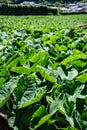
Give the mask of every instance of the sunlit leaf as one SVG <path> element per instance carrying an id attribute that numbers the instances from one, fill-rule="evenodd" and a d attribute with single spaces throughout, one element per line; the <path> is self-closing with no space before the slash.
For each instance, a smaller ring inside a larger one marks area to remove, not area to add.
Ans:
<path id="1" fill-rule="evenodd" d="M 87 82 L 87 73 L 83 73 L 83 74 L 77 77 L 78 80 L 83 83 Z"/>
<path id="2" fill-rule="evenodd" d="M 34 130 L 36 129 L 46 122 L 50 119 L 52 115 L 50 114 L 47 115 L 41 118 L 37 125 L 34 127 Z"/>

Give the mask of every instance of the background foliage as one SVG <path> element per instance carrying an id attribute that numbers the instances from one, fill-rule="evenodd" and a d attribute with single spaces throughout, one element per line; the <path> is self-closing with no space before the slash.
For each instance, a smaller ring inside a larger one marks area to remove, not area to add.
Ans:
<path id="1" fill-rule="evenodd" d="M 33 0 L 35 3 L 40 3 L 38 2 L 42 3 L 46 3 L 46 2 L 50 3 L 54 3 L 58 4 L 59 2 L 59 6 L 61 4 L 73 3 L 80 2 L 87 2 L 87 0 Z M 11 3 L 21 3 L 22 2 L 26 0 L 24 0 L 1 0 L 0 3 L 4 4 L 8 3 L 6 4 Z M 27 0 L 25 1 L 33 1 L 31 0 Z"/>

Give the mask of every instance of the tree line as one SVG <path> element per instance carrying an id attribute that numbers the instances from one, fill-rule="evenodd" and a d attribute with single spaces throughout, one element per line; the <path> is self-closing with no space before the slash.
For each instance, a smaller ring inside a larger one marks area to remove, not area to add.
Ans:
<path id="1" fill-rule="evenodd" d="M 69 3 L 82 2 L 87 2 L 87 0 L 12 0 L 15 2 L 20 2 L 18 3 L 25 1 L 33 1 L 37 3 L 38 2 L 42 3 L 40 2 L 44 3 L 43 2 L 56 3 L 57 2 L 62 4 Z"/>
<path id="2" fill-rule="evenodd" d="M 18 4 L 24 1 L 32 1 L 36 3 L 44 3 L 42 4 L 46 3 L 49 4 L 47 3 L 54 4 L 55 2 L 56 5 L 60 4 L 58 5 L 63 4 L 73 3 L 80 2 L 87 2 L 87 0 L 0 0 L 0 4 L 1 4 L 5 5 L 9 3 L 14 4 Z"/>

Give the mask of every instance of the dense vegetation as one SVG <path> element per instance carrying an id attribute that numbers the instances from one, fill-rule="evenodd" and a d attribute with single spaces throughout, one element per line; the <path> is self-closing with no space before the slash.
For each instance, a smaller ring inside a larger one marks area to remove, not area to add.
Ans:
<path id="1" fill-rule="evenodd" d="M 83 2 L 87 2 L 87 0 L 33 0 L 33 1 L 37 3 L 38 2 L 42 2 L 42 3 L 46 1 L 50 3 L 54 3 L 57 2 L 63 4 L 70 3 Z M 17 2 L 18 1 L 19 3 L 25 1 L 25 0 L 14 0 L 14 2 Z M 27 1 L 31 1 L 32 0 L 27 0 Z"/>
<path id="2" fill-rule="evenodd" d="M 52 9 L 46 6 L 27 6 L 15 5 L 3 6 L 5 5 L 1 6 L 0 7 L 0 15 L 57 15 L 58 14 L 58 10 L 56 9 Z"/>
<path id="3" fill-rule="evenodd" d="M 36 3 L 44 3 L 42 4 L 47 3 L 47 4 L 52 3 L 50 4 L 55 3 L 56 5 L 65 4 L 72 3 L 83 2 L 87 2 L 87 0 L 32 0 Z M 13 3 L 20 3 L 24 1 L 33 1 L 31 0 L 0 0 L 0 3 L 4 4 Z"/>
<path id="4" fill-rule="evenodd" d="M 74 15 L 72 16 L 62 16 L 56 17 L 52 16 L 48 17 L 49 16 L 30 17 L 32 16 L 26 17 L 5 17 L 7 16 L 0 17 L 0 78 L 0 112 L 7 115 L 8 119 L 8 124 L 15 130 L 87 130 L 87 30 L 78 28 L 77 27 L 79 24 L 86 23 L 87 19 L 86 15 Z"/>

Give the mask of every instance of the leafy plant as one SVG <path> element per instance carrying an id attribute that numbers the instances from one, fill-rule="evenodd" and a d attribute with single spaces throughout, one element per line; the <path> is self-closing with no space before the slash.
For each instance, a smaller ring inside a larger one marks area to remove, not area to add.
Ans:
<path id="1" fill-rule="evenodd" d="M 35 28 L 31 26 L 31 21 L 28 25 L 23 18 L 20 23 L 15 20 L 14 22 L 14 17 L 9 17 L 9 22 L 5 25 L 6 20 L 7 16 L 3 16 L 3 24 L 1 24 L 0 33 L 0 112 L 6 114 L 8 123 L 10 127 L 14 130 L 60 130 L 87 130 L 87 43 L 87 30 L 85 29 L 70 28 L 64 29 L 64 27 L 58 27 L 54 24 L 51 26 L 39 26 L 37 20 L 33 21 L 34 26 L 34 22 L 38 24 Z M 0 24 L 2 20 L 1 19 L 2 17 L 0 17 Z M 11 20 L 16 24 L 12 24 Z M 26 24 L 24 27 L 24 22 Z M 44 22 L 41 16 L 42 21 Z M 28 19 L 27 15 L 26 19 Z"/>

